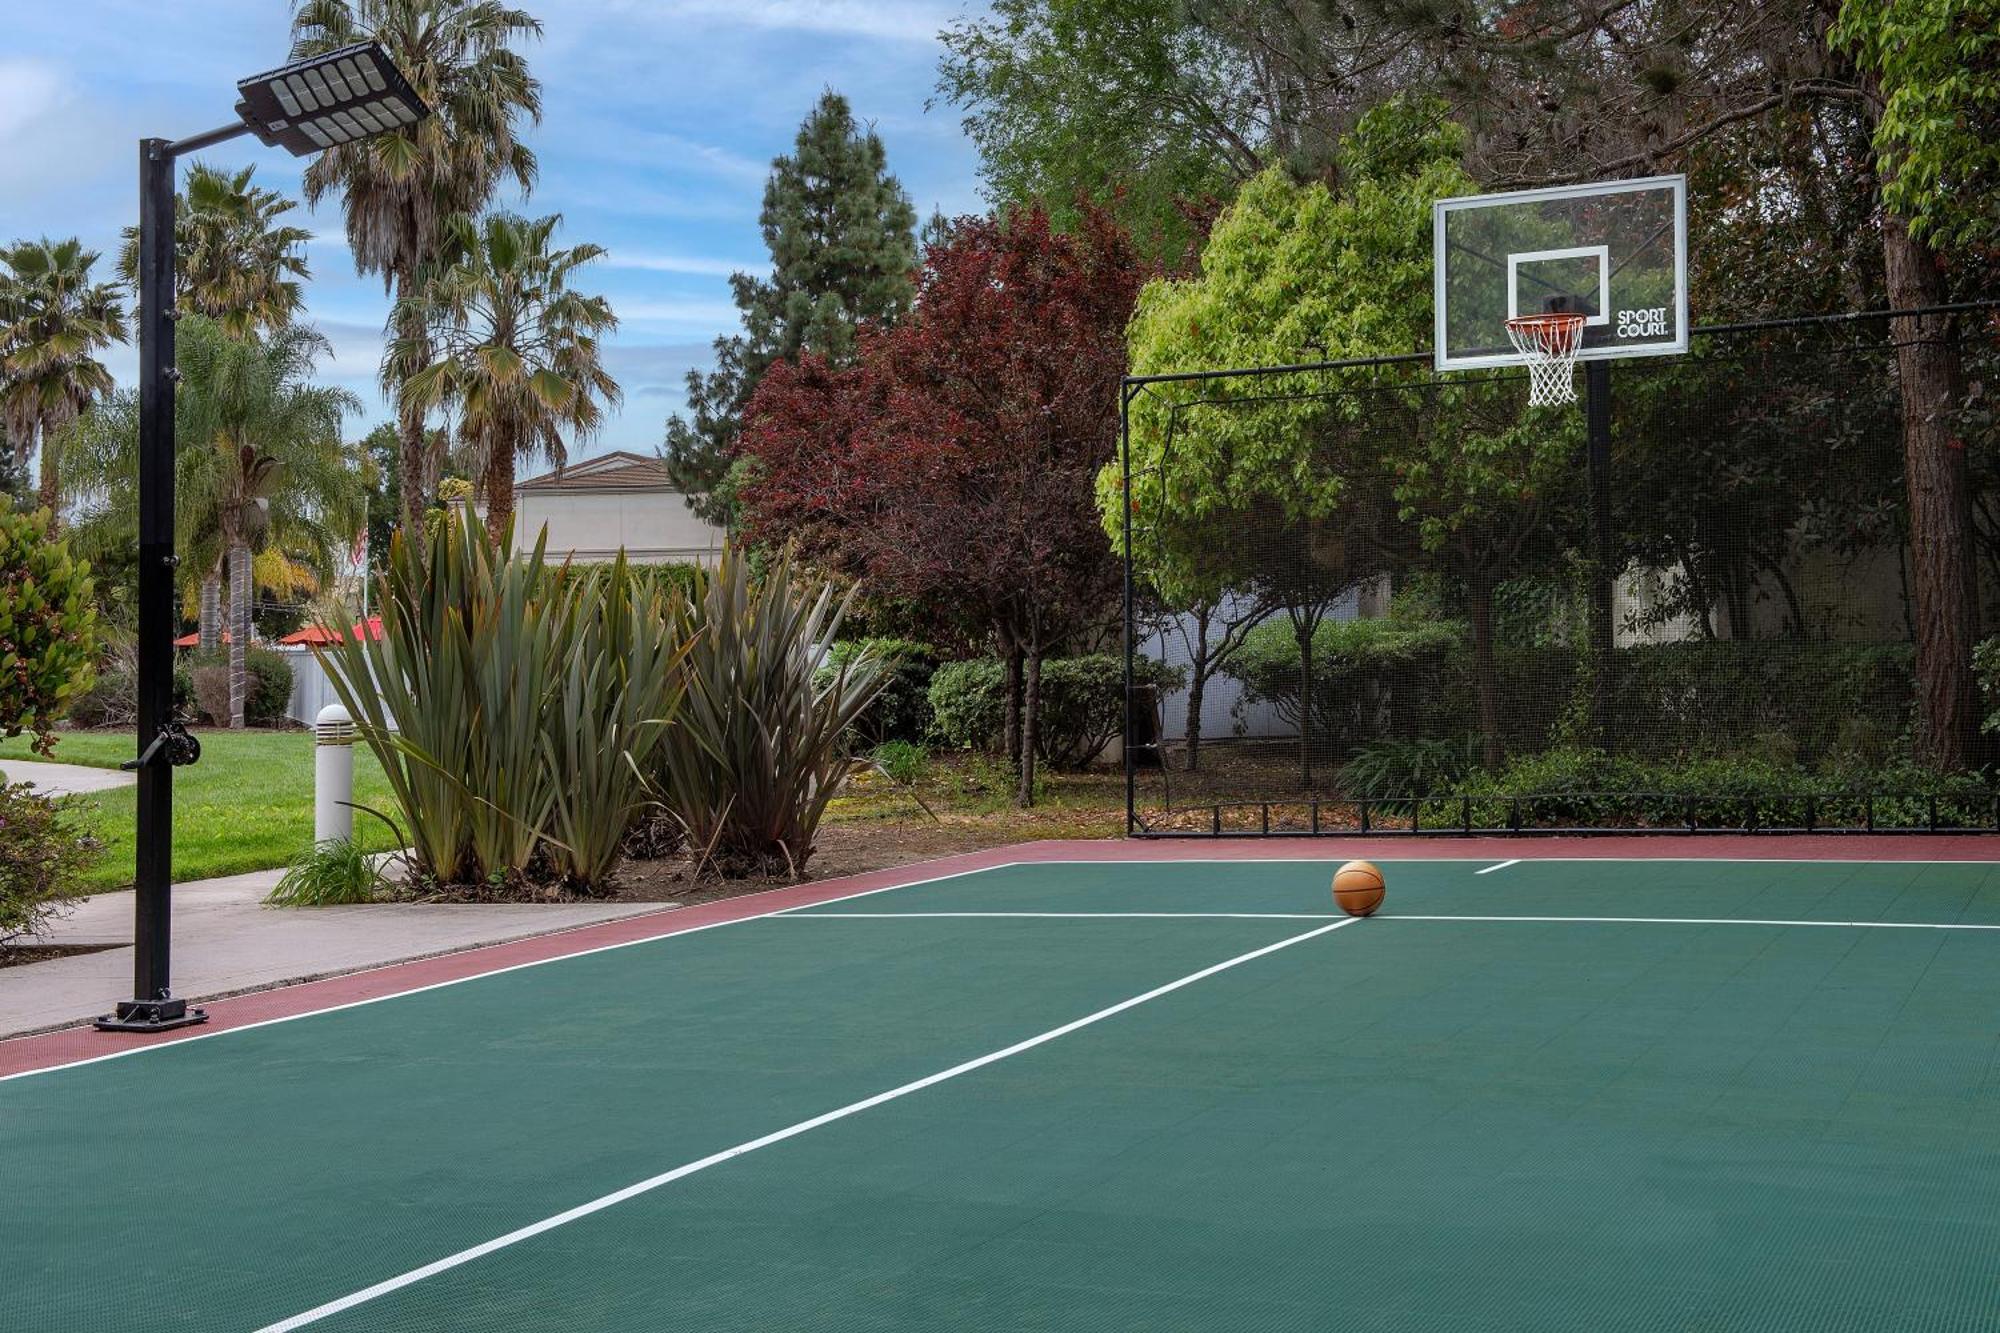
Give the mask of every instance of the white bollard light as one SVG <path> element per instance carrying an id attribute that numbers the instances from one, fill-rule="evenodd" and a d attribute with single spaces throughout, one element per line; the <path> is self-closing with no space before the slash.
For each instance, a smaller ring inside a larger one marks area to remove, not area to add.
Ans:
<path id="1" fill-rule="evenodd" d="M 356 729 L 348 710 L 338 704 L 329 704 L 318 712 L 315 725 L 315 844 L 351 838 L 353 829 L 352 794 Z"/>

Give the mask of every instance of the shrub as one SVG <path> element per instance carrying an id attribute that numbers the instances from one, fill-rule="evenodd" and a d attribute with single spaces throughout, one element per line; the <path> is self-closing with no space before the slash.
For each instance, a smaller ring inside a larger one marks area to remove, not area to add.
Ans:
<path id="1" fill-rule="evenodd" d="M 907 741 L 893 740 L 876 745 L 871 755 L 872 762 L 893 782 L 905 786 L 912 786 L 923 777 L 929 766 L 929 752 L 921 746 Z"/>
<path id="2" fill-rule="evenodd" d="M 706 572 L 701 565 L 683 560 L 654 564 L 626 563 L 626 574 L 633 586 L 643 594 L 659 593 L 664 600 L 671 601 L 677 595 L 682 599 L 690 602 L 699 597 Z M 614 562 L 580 562 L 570 565 L 572 575 L 589 578 L 607 577 L 614 567 Z"/>
<path id="3" fill-rule="evenodd" d="M 230 719 L 229 666 L 227 660 L 211 657 L 190 662 L 188 670 L 192 695 L 198 721 L 225 727 Z"/>
<path id="4" fill-rule="evenodd" d="M 1449 683 L 1465 631 L 1455 622 L 1387 618 L 1322 621 L 1314 632 L 1309 704 L 1310 734 L 1327 755 L 1343 754 L 1376 738 L 1459 733 L 1468 729 L 1452 713 L 1466 695 Z M 1269 702 L 1283 721 L 1296 728 L 1302 719 L 1301 693 L 1306 687 L 1299 641 L 1289 620 L 1280 615 L 1254 628 L 1222 670 L 1242 683 L 1245 703 Z"/>
<path id="5" fill-rule="evenodd" d="M 294 681 L 294 671 L 283 655 L 269 649 L 252 645 L 246 651 L 247 683 L 245 705 L 246 724 L 252 726 L 276 726 L 286 722 Z"/>
<path id="6" fill-rule="evenodd" d="M 1124 689 L 1122 659 L 1108 653 L 1078 657 L 1050 658 L 1043 661 L 1038 759 L 1056 769 L 1080 769 L 1093 761 L 1122 730 Z M 933 712 L 932 737 L 948 748 L 994 751 L 1001 747 L 1005 722 L 1006 676 L 1004 664 L 994 658 L 940 665 L 932 679 L 928 698 Z M 1171 690 L 1183 684 L 1186 675 L 1178 666 L 1142 658 L 1134 662 L 1134 682 Z"/>
<path id="7" fill-rule="evenodd" d="M 817 665 L 835 636 L 853 593 L 836 602 L 832 586 L 803 583 L 788 554 L 778 557 L 754 584 L 747 557 L 728 547 L 706 583 L 703 599 L 692 608 L 692 631 L 680 672 L 685 684 L 685 706 L 660 743 L 658 799 L 679 818 L 704 865 L 730 876 L 781 872 L 798 876 L 806 866 L 825 807 L 852 768 L 845 734 L 883 685 L 882 662 L 867 650 L 857 652 L 822 684 Z"/>
<path id="8" fill-rule="evenodd" d="M 1436 738 L 1375 742 L 1355 749 L 1341 770 L 1338 783 L 1342 794 L 1354 799 L 1380 799 L 1451 791 L 1477 768 L 1476 740 L 1468 736 L 1455 739 Z"/>
<path id="9" fill-rule="evenodd" d="M 362 903 L 372 901 L 384 881 L 372 857 L 349 838 L 322 841 L 293 860 L 278 884 L 264 900 L 269 905 L 301 907 Z"/>
<path id="10" fill-rule="evenodd" d="M 103 848 L 73 817 L 77 803 L 74 798 L 51 798 L 37 794 L 29 784 L 0 785 L 0 943 L 42 933 L 51 918 L 76 900 L 75 886 Z"/>
<path id="11" fill-rule="evenodd" d="M 997 747 L 1004 726 L 1005 706 L 1005 667 L 998 660 L 985 658 L 946 663 L 935 670 L 927 695 L 933 719 L 930 734 L 942 747 L 988 751 Z"/>
<path id="12" fill-rule="evenodd" d="M 1475 773 L 1451 796 L 1472 795 L 1475 821 L 1489 827 L 1505 826 L 1516 813 L 1529 826 L 1674 826 L 1692 817 L 1705 826 L 1745 823 L 1754 801 L 1761 822 L 1803 824 L 1811 800 L 1819 822 L 1861 823 L 1870 808 L 1861 798 L 1872 797 L 1873 816 L 1878 826 L 1923 826 L 1929 818 L 1930 798 L 1939 798 L 1941 822 L 1950 822 L 1951 812 L 1990 818 L 1994 790 L 1974 774 L 1940 774 L 1906 760 L 1837 775 L 1813 772 L 1763 753 L 1739 753 L 1654 761 L 1607 754 L 1599 749 L 1554 749 L 1518 759 L 1499 774 Z M 1448 824 L 1463 817 L 1458 801 L 1448 798 L 1425 804 L 1425 821 Z"/>
<path id="13" fill-rule="evenodd" d="M 92 686 L 75 698 L 70 710 L 70 722 L 79 727 L 127 727 L 136 724 L 137 663 L 136 638 L 131 632 L 121 631 L 108 635 Z"/>
<path id="14" fill-rule="evenodd" d="M 673 668 L 686 617 L 672 605 L 634 587 L 620 566 L 603 576 L 580 575 L 547 565 L 542 544 L 523 556 L 489 546 L 483 527 L 469 509 L 436 526 L 425 555 L 399 535 L 393 542 L 382 581 L 380 640 L 347 639 L 318 651 L 364 739 L 380 761 L 408 829 L 417 874 L 449 884 L 486 885 L 520 878 L 544 862 L 573 889 L 590 892 L 607 881 L 642 800 L 641 777 L 675 711 L 678 683 Z"/>
<path id="15" fill-rule="evenodd" d="M 53 726 L 67 714 L 73 701 L 90 689 L 102 648 L 94 585 L 87 565 L 71 558 L 64 543 L 50 539 L 48 512 L 21 513 L 0 511 L 0 732 L 10 737 L 31 731 L 35 751 L 46 755 L 54 744 Z"/>
<path id="16" fill-rule="evenodd" d="M 282 654 L 252 644 L 246 651 L 245 725 L 250 726 L 273 726 L 285 723 L 293 685 L 293 670 Z M 191 655 L 176 665 L 176 695 L 182 693 L 181 679 L 185 674 L 185 692 L 197 720 L 218 726 L 227 726 L 230 719 L 229 692 L 229 661 L 226 649 L 216 653 Z"/>
<path id="17" fill-rule="evenodd" d="M 596 885 L 611 875 L 645 806 L 645 778 L 680 707 L 685 685 L 680 668 L 688 640 L 686 600 L 660 581 L 635 579 L 621 558 L 604 574 L 577 586 L 568 599 L 569 619 L 558 635 L 564 648 L 555 691 L 542 719 L 556 783 L 547 852 L 556 871 L 571 884 Z"/>
<path id="18" fill-rule="evenodd" d="M 934 650 L 927 643 L 895 638 L 869 638 L 835 642 L 819 672 L 822 683 L 861 654 L 868 654 L 882 661 L 884 679 L 881 691 L 853 725 L 854 736 L 860 748 L 871 748 L 891 741 L 920 742 L 929 734 L 933 720 L 928 690 L 937 668 Z"/>

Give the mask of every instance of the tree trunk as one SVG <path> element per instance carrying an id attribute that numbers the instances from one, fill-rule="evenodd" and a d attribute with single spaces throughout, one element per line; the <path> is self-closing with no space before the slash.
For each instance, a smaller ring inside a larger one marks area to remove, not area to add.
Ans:
<path id="1" fill-rule="evenodd" d="M 1902 426 L 1916 625 L 1916 661 L 1921 750 L 1930 763 L 1949 770 L 1965 767 L 1977 735 L 1978 710 L 1970 659 L 1979 626 L 1965 445 L 1951 431 L 1953 413 L 1962 397 L 1962 362 L 1949 315 L 1892 318 L 1891 335 L 1898 349 Z M 1896 215 L 1885 212 L 1882 228 L 1887 286 L 1892 310 L 1942 304 L 1947 296 L 1934 253 Z"/>
<path id="2" fill-rule="evenodd" d="M 1025 664 L 1020 745 L 1019 782 L 1017 806 L 1027 808 L 1033 806 L 1036 771 L 1036 754 L 1039 736 L 1040 691 L 1043 654 L 1038 643 L 1029 647 L 1025 654 Z"/>
<path id="3" fill-rule="evenodd" d="M 489 539 L 496 548 L 511 544 L 514 515 L 514 496 L 515 462 L 512 448 L 496 447 L 488 461 L 482 484 L 487 508 L 486 525 Z"/>
<path id="4" fill-rule="evenodd" d="M 1196 633 L 1189 673 L 1189 685 L 1184 732 L 1184 748 L 1186 771 L 1199 772 L 1200 745 L 1202 736 L 1202 713 L 1206 680 L 1210 671 L 1208 636 L 1209 624 L 1214 608 L 1206 603 L 1194 613 L 1196 620 Z"/>
<path id="5" fill-rule="evenodd" d="M 49 534 L 54 537 L 60 530 L 60 490 L 56 441 L 60 433 L 57 423 L 44 421 L 40 434 L 38 506 L 50 514 Z"/>
<path id="6" fill-rule="evenodd" d="M 424 548 L 424 518 L 429 498 L 429 441 L 423 412 L 398 406 L 399 449 L 398 454 L 399 483 L 403 510 L 401 519 L 406 536 L 421 552 Z M 413 294 L 416 284 L 415 274 L 399 271 L 395 275 L 395 289 L 398 300 Z M 406 337 L 421 332 L 413 327 L 402 330 Z"/>
<path id="7" fill-rule="evenodd" d="M 1209 673 L 1204 663 L 1197 662 L 1191 668 L 1185 727 L 1184 749 L 1186 770 L 1191 773 L 1199 771 L 1202 734 L 1202 712 L 1204 704 L 1205 684 Z"/>
<path id="8" fill-rule="evenodd" d="M 230 589 L 229 697 L 229 727 L 240 730 L 246 726 L 247 670 L 247 649 L 250 635 L 252 583 L 251 578 L 251 554 L 247 545 L 237 543 L 230 546 L 228 558 Z"/>
<path id="9" fill-rule="evenodd" d="M 221 630 L 221 572 L 219 563 L 208 570 L 201 583 L 198 615 L 199 635 L 199 652 L 205 656 L 213 654 L 219 646 Z"/>
<path id="10" fill-rule="evenodd" d="M 1499 682 L 1495 659 L 1493 625 L 1493 590 L 1490 578 L 1476 575 L 1469 583 L 1476 706 L 1481 739 L 1482 763 L 1491 771 L 1497 772 L 1504 763 L 1504 748 L 1500 731 Z"/>

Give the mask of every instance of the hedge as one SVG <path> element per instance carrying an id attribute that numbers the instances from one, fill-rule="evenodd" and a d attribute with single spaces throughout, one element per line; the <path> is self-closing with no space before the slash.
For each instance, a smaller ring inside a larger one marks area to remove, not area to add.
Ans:
<path id="1" fill-rule="evenodd" d="M 1906 643 L 1848 644 L 1780 639 L 1700 641 L 1620 647 L 1614 655 L 1608 726 L 1619 753 L 1653 760 L 1764 747 L 1778 760 L 1815 767 L 1880 762 L 1908 729 L 1914 697 L 1912 647 Z M 1463 627 L 1452 622 L 1401 622 L 1393 619 L 1323 622 L 1314 638 L 1312 737 L 1314 750 L 1336 759 L 1376 742 L 1465 737 L 1478 729 L 1473 667 Z M 1538 752 L 1560 742 L 1564 718 L 1576 709 L 1585 660 L 1575 647 L 1502 648 L 1496 655 L 1503 746 L 1511 753 Z M 1300 655 L 1290 624 L 1280 618 L 1258 627 L 1225 671 L 1243 684 L 1246 702 L 1268 702 L 1289 725 L 1299 723 Z"/>
<path id="2" fill-rule="evenodd" d="M 1115 654 L 1045 659 L 1042 666 L 1038 759 L 1055 769 L 1079 769 L 1092 762 L 1123 729 L 1123 663 Z M 1002 747 L 1006 700 L 1006 665 L 995 658 L 946 663 L 936 669 L 929 688 L 933 740 L 942 747 L 992 751 Z M 1134 663 L 1135 682 L 1177 689 L 1185 677 L 1179 668 L 1143 660 Z"/>
<path id="3" fill-rule="evenodd" d="M 1764 755 L 1740 754 L 1649 761 L 1588 748 L 1560 748 L 1517 759 L 1500 773 L 1475 773 L 1438 799 L 1424 802 L 1424 821 L 1440 826 L 1457 823 L 1465 816 L 1463 798 L 1471 796 L 1473 822 L 1484 827 L 1503 827 L 1518 814 L 1525 826 L 1674 826 L 1693 816 L 1702 827 L 1739 826 L 1747 821 L 1754 801 L 1759 823 L 1805 825 L 1809 811 L 1817 824 L 1859 824 L 1871 816 L 1879 827 L 1924 827 L 1935 797 L 1941 824 L 1987 821 L 1992 817 L 1994 788 L 1976 774 L 1942 774 L 1906 760 L 1817 772 Z M 1517 805 L 1515 798 L 1537 798 Z"/>
<path id="4" fill-rule="evenodd" d="M 856 750 L 869 750 L 888 742 L 924 743 L 933 725 L 929 690 L 937 667 L 935 650 L 929 644 L 897 638 L 866 638 L 834 642 L 818 675 L 822 686 L 831 683 L 838 669 L 866 650 L 885 663 L 886 684 L 853 725 Z"/>

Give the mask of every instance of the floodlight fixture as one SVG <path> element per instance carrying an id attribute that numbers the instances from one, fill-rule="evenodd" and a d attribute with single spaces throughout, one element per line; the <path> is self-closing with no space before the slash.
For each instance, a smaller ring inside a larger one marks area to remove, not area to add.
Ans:
<path id="1" fill-rule="evenodd" d="M 205 1021 L 207 1014 L 170 994 L 172 814 L 173 769 L 199 760 L 200 746 L 174 715 L 173 645 L 177 624 L 174 475 L 175 451 L 175 228 L 177 161 L 185 155 L 253 132 L 265 144 L 303 156 L 409 128 L 430 112 L 378 43 L 365 42 L 333 50 L 239 81 L 236 122 L 180 140 L 142 139 L 138 281 L 139 403 L 139 517 L 137 723 L 138 757 L 124 766 L 136 771 L 134 995 L 96 1023 L 107 1031 L 157 1032 Z"/>
<path id="2" fill-rule="evenodd" d="M 280 147 L 301 156 L 407 128 L 425 118 L 430 111 L 378 43 L 364 41 L 240 80 L 237 114 L 267 146 Z"/>

